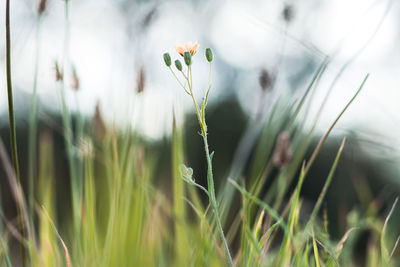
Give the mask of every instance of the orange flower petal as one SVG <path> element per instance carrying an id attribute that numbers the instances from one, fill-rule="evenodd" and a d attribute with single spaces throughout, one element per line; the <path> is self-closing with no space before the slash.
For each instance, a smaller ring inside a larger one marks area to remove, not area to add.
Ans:
<path id="1" fill-rule="evenodd" d="M 193 56 L 197 51 L 200 45 L 196 42 L 192 47 L 191 51 L 190 51 L 192 55 Z"/>
<path id="2" fill-rule="evenodd" d="M 180 45 L 175 45 L 175 49 L 180 55 L 184 56 L 185 51 L 186 52 L 189 52 L 192 56 L 196 53 L 200 45 L 196 42 L 195 43 L 189 42 L 184 43 L 186 44 Z"/>
<path id="3" fill-rule="evenodd" d="M 192 46 L 193 46 L 192 42 L 188 42 L 184 44 L 184 47 L 187 52 L 190 51 Z"/>
<path id="4" fill-rule="evenodd" d="M 175 45 L 175 49 L 179 54 L 183 56 L 185 51 L 185 49 L 180 45 Z"/>

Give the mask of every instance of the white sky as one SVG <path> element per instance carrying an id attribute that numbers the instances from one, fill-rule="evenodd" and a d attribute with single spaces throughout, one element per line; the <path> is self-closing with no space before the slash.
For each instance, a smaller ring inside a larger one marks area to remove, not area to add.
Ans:
<path id="1" fill-rule="evenodd" d="M 216 67 L 228 64 L 243 71 L 243 84 L 256 86 L 259 68 L 274 66 L 282 52 L 288 57 L 319 56 L 312 46 L 326 54 L 330 54 L 340 48 L 318 90 L 316 102 L 321 101 L 331 81 L 343 64 L 368 40 L 384 14 L 388 1 L 356 0 L 340 0 L 330 1 L 306 0 L 299 6 L 295 6 L 295 19 L 287 30 L 287 38 L 284 34 L 285 28 L 279 13 L 282 9 L 283 2 L 262 0 L 244 1 L 206 1 L 193 7 L 186 1 L 162 1 L 157 18 L 145 34 L 139 34 L 135 23 L 151 8 L 151 4 L 137 5 L 131 17 L 120 17 L 122 10 L 117 8 L 113 1 L 71 0 L 71 60 L 78 71 L 82 87 L 77 97 L 82 110 L 89 114 L 93 113 L 95 104 L 99 99 L 104 114 L 110 120 L 125 123 L 130 120 L 150 137 L 157 138 L 170 129 L 173 103 L 180 109 L 190 108 L 190 100 L 184 95 L 163 63 L 162 54 L 167 50 L 176 58 L 172 45 L 190 40 L 199 41 L 201 45 L 199 53 L 195 58 L 194 72 L 199 98 L 203 95 L 208 67 L 203 57 L 204 49 L 209 46 L 215 50 Z M 338 125 L 337 132 L 354 126 L 375 131 L 387 137 L 386 142 L 399 146 L 400 120 L 398 105 L 400 97 L 400 53 L 398 47 L 399 41 L 400 1 L 394 1 L 378 33 L 368 47 L 344 74 L 335 88 L 325 108 L 320 125 L 320 131 L 325 130 L 359 86 L 366 73 L 370 73 L 370 78 L 363 92 Z M 49 109 L 59 109 L 53 66 L 54 60 L 63 61 L 64 11 L 63 1 L 50 1 L 50 6 L 42 24 L 39 87 L 41 100 Z M 13 0 L 12 5 L 13 77 L 14 87 L 29 93 L 32 89 L 35 42 L 35 18 L 31 1 Z M 137 68 L 143 64 L 146 72 L 146 92 L 138 98 L 134 94 Z M 224 76 L 217 73 L 222 70 L 214 68 L 211 101 L 223 95 Z M 4 61 L 0 76 L 3 91 L 0 95 L 0 112 L 5 112 L 7 107 L 5 89 Z M 241 104 L 250 113 L 258 96 L 252 94 Z M 277 84 L 284 93 L 288 93 L 288 83 L 282 78 Z M 72 108 L 76 106 L 74 94 L 69 90 L 68 100 Z M 1 60 L 4 60 L 4 37 L 1 42 Z M 4 21 L 4 5 L 0 9 L 0 21 Z M 238 96 L 249 95 L 245 87 Z M 0 36 L 5 36 L 4 27 L 0 27 Z M 282 71 L 282 75 L 290 75 L 289 71 Z M 131 29 L 131 35 L 127 35 L 127 29 Z M 314 113 L 319 108 L 315 104 Z"/>

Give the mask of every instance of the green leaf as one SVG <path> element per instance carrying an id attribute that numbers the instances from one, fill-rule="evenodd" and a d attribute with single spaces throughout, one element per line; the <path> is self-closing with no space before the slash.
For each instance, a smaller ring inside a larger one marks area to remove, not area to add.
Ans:
<path id="1" fill-rule="evenodd" d="M 184 180 L 189 183 L 194 184 L 193 175 L 193 169 L 189 167 L 187 167 L 183 164 L 181 164 L 180 167 L 180 172 L 183 180 Z"/>
<path id="2" fill-rule="evenodd" d="M 211 162 L 213 159 L 214 153 L 216 151 L 211 152 L 210 157 Z"/>

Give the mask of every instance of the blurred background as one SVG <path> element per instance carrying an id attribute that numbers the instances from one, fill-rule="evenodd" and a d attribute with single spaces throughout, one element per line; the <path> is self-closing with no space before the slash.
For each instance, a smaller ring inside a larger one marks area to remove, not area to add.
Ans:
<path id="1" fill-rule="evenodd" d="M 323 60 L 329 59 L 328 67 L 319 83 L 309 107 L 310 121 L 306 121 L 304 127 L 311 127 L 316 115 L 320 115 L 315 132 L 315 144 L 333 121 L 358 88 L 366 74 L 370 76 L 362 92 L 337 125 L 311 172 L 303 193 L 313 201 L 317 198 L 342 137 L 348 135 L 348 144 L 327 198 L 344 213 L 362 202 L 363 196 L 391 201 L 400 190 L 400 139 L 400 116 L 398 110 L 400 76 L 400 2 L 395 0 L 324 0 L 286 1 L 278 0 L 226 1 L 70 0 L 69 18 L 70 44 L 69 50 L 71 69 L 65 70 L 68 106 L 90 118 L 94 116 L 97 104 L 106 124 L 115 128 L 132 127 L 160 154 L 158 172 L 161 178 L 170 176 L 168 146 L 174 112 L 180 125 L 186 120 L 186 149 L 190 163 L 199 175 L 206 169 L 202 157 L 200 140 L 190 101 L 165 67 L 162 54 L 169 51 L 173 59 L 181 57 L 174 51 L 174 45 L 197 40 L 201 46 L 194 59 L 194 73 L 195 93 L 200 100 L 206 88 L 208 69 L 204 56 L 204 48 L 211 47 L 214 53 L 209 115 L 210 146 L 219 153 L 215 159 L 218 178 L 225 180 L 234 161 L 234 154 L 248 125 L 255 124 L 270 112 L 277 100 L 299 98 Z M 40 126 L 61 134 L 60 103 L 57 88 L 55 62 L 62 62 L 64 53 L 64 33 L 66 26 L 63 0 L 49 0 L 40 22 L 37 16 L 38 3 L 34 0 L 13 0 L 11 4 L 13 77 L 19 151 L 23 162 L 27 148 L 27 132 L 35 66 L 35 56 L 38 55 L 38 70 L 39 116 Z M 0 58 L 0 85 L 0 115 L 1 139 L 8 140 L 8 121 L 5 73 L 5 27 L 0 27 Z M 55 150 L 60 158 L 57 170 L 66 170 L 62 139 L 59 135 Z M 4 5 L 0 5 L 0 21 L 4 21 Z M 78 78 L 78 91 L 73 90 L 75 86 L 74 76 Z M 252 135 L 257 136 L 261 130 L 256 127 Z M 340 219 L 341 213 L 333 212 L 333 216 Z M 59 182 L 68 186 L 68 181 Z M 369 186 L 363 187 L 365 181 Z"/>

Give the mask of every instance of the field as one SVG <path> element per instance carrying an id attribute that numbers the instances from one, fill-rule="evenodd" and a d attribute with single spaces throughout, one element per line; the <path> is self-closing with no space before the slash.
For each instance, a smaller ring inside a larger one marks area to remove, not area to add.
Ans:
<path id="1" fill-rule="evenodd" d="M 138 67 L 133 105 L 128 98 L 120 99 L 119 108 L 128 107 L 125 121 L 118 123 L 108 118 L 109 106 L 97 104 L 94 113 L 88 113 L 74 99 L 80 98 L 81 78 L 70 59 L 71 38 L 69 0 L 64 1 L 63 59 L 54 63 L 53 76 L 59 103 L 59 110 L 51 112 L 41 109 L 39 86 L 40 74 L 39 55 L 41 38 L 38 33 L 31 95 L 28 112 L 23 113 L 24 106 L 15 100 L 12 35 L 13 29 L 10 20 L 10 0 L 6 0 L 5 17 L 5 65 L 6 87 L 2 88 L 8 103 L 6 131 L 2 129 L 0 141 L 1 183 L 0 266 L 324 266 L 400 266 L 397 195 L 400 187 L 385 180 L 390 172 L 376 168 L 385 161 L 377 156 L 368 156 L 365 164 L 360 159 L 366 155 L 355 149 L 357 160 L 346 154 L 347 144 L 356 145 L 352 132 L 334 134 L 337 126 L 357 102 L 373 74 L 365 73 L 361 80 L 355 79 L 356 87 L 347 89 L 351 94 L 321 135 L 316 131 L 327 102 L 335 93 L 334 87 L 347 67 L 346 63 L 332 81 L 321 102 L 315 97 L 328 72 L 332 59 L 329 55 L 316 62 L 304 79 L 304 86 L 288 94 L 274 88 L 276 74 L 265 68 L 257 71 L 257 87 L 260 97 L 251 104 L 256 110 L 253 117 L 246 115 L 236 98 L 213 103 L 214 79 L 218 79 L 218 53 L 215 49 L 193 41 L 165 48 L 165 52 L 158 55 L 160 64 L 152 67 L 173 81 L 179 90 L 173 106 L 168 113 L 171 132 L 158 139 L 147 137 L 130 118 L 145 117 L 148 105 L 157 113 L 159 102 L 143 101 L 141 96 L 147 92 L 148 77 L 144 67 Z M 40 0 L 37 9 L 37 32 L 48 7 L 48 1 Z M 283 22 L 289 24 L 293 17 L 291 6 L 287 4 L 282 11 Z M 204 91 L 196 84 L 201 78 Z M 337 173 L 341 168 L 341 175 L 336 185 Z M 189 109 L 182 108 L 180 102 L 185 102 Z M 368 175 L 379 176 L 378 180 L 370 179 Z M 360 169 L 365 171 L 365 177 L 356 171 Z M 355 186 L 352 192 L 348 187 L 352 182 Z M 144 122 L 157 125 L 156 120 Z"/>

